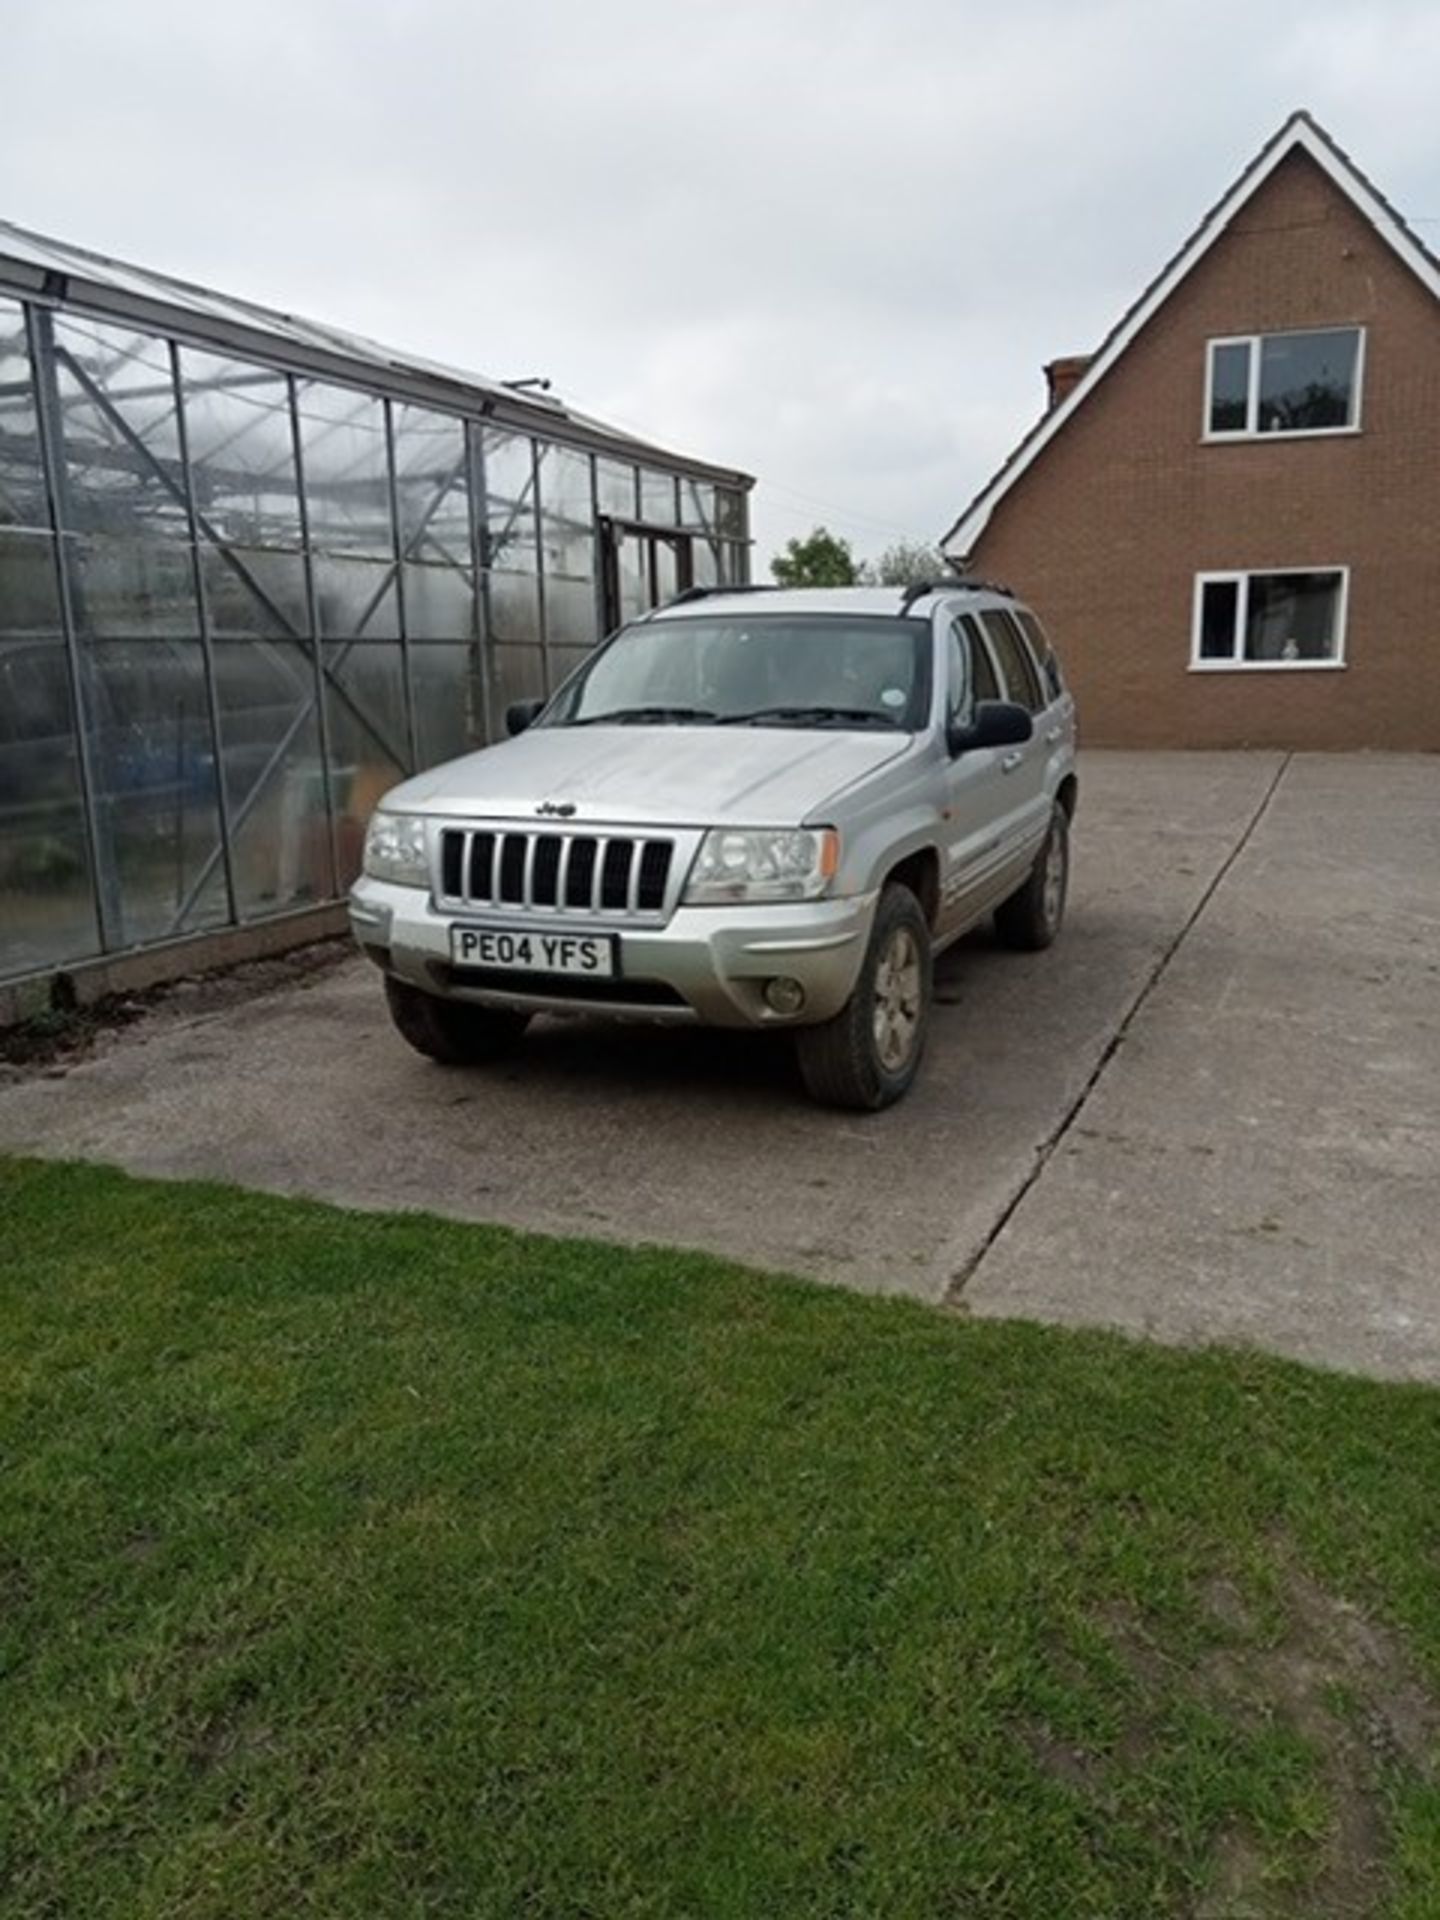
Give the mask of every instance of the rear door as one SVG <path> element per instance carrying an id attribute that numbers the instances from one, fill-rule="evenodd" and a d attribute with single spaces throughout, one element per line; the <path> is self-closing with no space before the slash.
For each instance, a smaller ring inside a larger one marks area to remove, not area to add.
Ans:
<path id="1" fill-rule="evenodd" d="M 1036 719 L 1049 759 L 1064 762 L 1073 751 L 1075 740 L 1075 705 L 1073 697 L 1065 686 L 1058 661 L 1038 617 L 1026 608 L 1016 607 L 1015 617 L 1027 640 L 1038 667 L 1046 702 L 1043 714 Z M 1062 764 L 1051 769 L 1049 784 L 1052 791 L 1057 788 L 1064 769 Z"/>
<path id="2" fill-rule="evenodd" d="M 947 770 L 940 933 L 951 936 L 977 921 L 1004 895 L 1013 863 L 1011 832 L 1005 823 L 1012 789 L 999 750 L 980 747 L 952 757 Z M 946 724 L 969 725 L 977 702 L 1003 698 L 994 665 L 976 621 L 968 613 L 952 620 L 946 644 Z"/>
<path id="3" fill-rule="evenodd" d="M 1051 747 L 1045 737 L 1050 696 L 1023 633 L 1009 610 L 988 607 L 978 615 L 1004 698 L 1022 706 L 1032 717 L 1035 729 L 1029 742 L 1000 751 L 999 765 L 1007 786 L 1003 809 L 1008 852 L 1020 867 L 1034 857 L 1047 830 L 1051 806 L 1047 777 Z"/>

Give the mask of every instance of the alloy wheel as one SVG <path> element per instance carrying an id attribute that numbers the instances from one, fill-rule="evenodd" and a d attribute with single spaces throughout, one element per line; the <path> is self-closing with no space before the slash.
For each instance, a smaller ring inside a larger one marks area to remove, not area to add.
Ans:
<path id="1" fill-rule="evenodd" d="M 909 1061 L 919 1036 L 922 996 L 922 963 L 919 948 L 911 929 L 902 926 L 895 929 L 881 954 L 875 975 L 873 1029 L 876 1052 L 882 1068 L 888 1073 L 900 1072 Z"/>

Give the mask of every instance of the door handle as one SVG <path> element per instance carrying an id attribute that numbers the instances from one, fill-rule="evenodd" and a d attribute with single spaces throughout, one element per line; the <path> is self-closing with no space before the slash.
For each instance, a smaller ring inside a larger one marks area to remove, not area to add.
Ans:
<path id="1" fill-rule="evenodd" d="M 1046 732 L 1045 739 L 1048 745 L 1058 745 L 1064 737 L 1064 728 L 1057 725 Z"/>
<path id="2" fill-rule="evenodd" d="M 1025 755 L 1020 751 L 1016 750 L 1006 754 L 1002 759 L 1000 764 L 1002 773 L 1012 772 L 1021 766 Z"/>

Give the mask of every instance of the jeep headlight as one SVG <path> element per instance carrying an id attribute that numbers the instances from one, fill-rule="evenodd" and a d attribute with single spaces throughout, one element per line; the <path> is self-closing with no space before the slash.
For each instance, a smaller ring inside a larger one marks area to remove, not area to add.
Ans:
<path id="1" fill-rule="evenodd" d="M 372 815 L 367 828 L 362 869 L 371 878 L 405 885 L 426 886 L 429 882 L 423 817 L 376 810 Z"/>
<path id="2" fill-rule="evenodd" d="M 798 901 L 819 897 L 827 891 L 839 864 L 839 836 L 833 828 L 764 830 L 713 829 L 704 836 L 684 893 L 685 904 Z"/>

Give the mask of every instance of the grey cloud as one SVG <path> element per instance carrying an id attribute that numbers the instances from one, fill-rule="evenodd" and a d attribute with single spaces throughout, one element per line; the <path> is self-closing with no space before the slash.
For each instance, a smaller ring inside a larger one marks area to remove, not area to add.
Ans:
<path id="1" fill-rule="evenodd" d="M 576 400 L 654 437 L 757 472 L 759 556 L 821 517 L 871 552 L 897 531 L 938 534 L 1040 409 L 1040 361 L 1093 345 L 1288 110 L 1307 103 L 1407 212 L 1440 217 L 1431 107 L 1440 66 L 1440 19 L 1431 6 L 1384 0 L 1360 14 L 1348 0 L 1252 5 L 1016 0 L 1002 9 L 944 0 L 857 5 L 827 0 L 737 0 L 724 8 L 655 0 L 544 0 L 525 8 L 444 0 L 397 5 L 257 2 L 243 11 L 148 0 L 122 7 L 54 0 L 7 25 L 7 106 L 0 142 L 9 218 L 503 377 L 542 371 Z"/>

